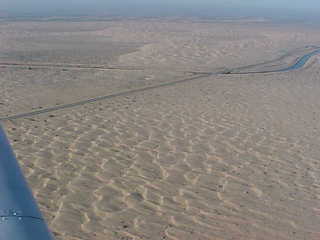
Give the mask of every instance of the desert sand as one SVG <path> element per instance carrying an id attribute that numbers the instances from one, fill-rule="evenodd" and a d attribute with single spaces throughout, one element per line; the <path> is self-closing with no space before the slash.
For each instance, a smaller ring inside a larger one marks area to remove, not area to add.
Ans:
<path id="1" fill-rule="evenodd" d="M 207 72 L 216 72 L 277 59 L 274 63 L 281 66 L 292 63 L 309 46 L 320 46 L 320 30 L 309 26 L 284 24 L 261 21 L 244 22 L 202 21 L 194 19 L 137 19 L 133 20 L 74 22 L 70 21 L 16 22 L 1 22 L 0 49 L 1 118 L 64 105 L 100 96 L 111 97 L 46 113 L 2 121 L 24 172 L 50 228 L 58 240 L 238 240 L 303 240 L 316 240 L 320 238 L 320 158 L 320 107 L 319 56 L 312 57 L 303 69 L 279 73 L 236 75 L 206 75 Z"/>

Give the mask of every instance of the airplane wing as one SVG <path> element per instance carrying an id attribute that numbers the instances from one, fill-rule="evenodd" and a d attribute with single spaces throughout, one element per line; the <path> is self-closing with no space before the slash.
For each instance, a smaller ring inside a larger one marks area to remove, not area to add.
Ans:
<path id="1" fill-rule="evenodd" d="M 46 223 L 41 214 L 36 202 L 19 166 L 8 140 L 1 126 L 0 127 L 0 240 L 53 240 L 53 237 L 48 228 Z"/>

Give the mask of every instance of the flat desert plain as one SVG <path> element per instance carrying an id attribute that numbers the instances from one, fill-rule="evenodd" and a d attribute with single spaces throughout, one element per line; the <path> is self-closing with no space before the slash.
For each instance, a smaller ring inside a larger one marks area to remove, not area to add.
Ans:
<path id="1" fill-rule="evenodd" d="M 320 240 L 320 59 L 318 55 L 311 57 L 305 66 L 297 70 L 282 72 L 238 74 L 230 73 L 230 69 L 252 69 L 256 71 L 289 66 L 311 48 L 320 47 L 320 29 L 314 26 L 263 21 L 229 21 L 189 19 L 129 19 L 101 21 L 0 21 L 0 99 L 1 119 L 23 170 L 50 228 L 58 240 L 301 240 Z"/>

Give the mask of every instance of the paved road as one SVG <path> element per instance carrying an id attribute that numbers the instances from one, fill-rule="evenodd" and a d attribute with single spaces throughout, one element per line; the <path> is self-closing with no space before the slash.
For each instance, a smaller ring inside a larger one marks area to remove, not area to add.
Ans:
<path id="1" fill-rule="evenodd" d="M 130 95 L 130 94 L 142 92 L 155 89 L 195 80 L 213 75 L 246 74 L 271 73 L 284 72 L 289 71 L 296 70 L 303 67 L 308 61 L 311 57 L 320 54 L 320 47 L 310 52 L 297 59 L 295 63 L 287 67 L 273 70 L 263 71 L 254 71 L 234 72 L 234 71 L 247 68 L 248 67 L 257 66 L 259 65 L 251 65 L 246 67 L 242 67 L 223 72 L 200 72 L 202 73 L 193 72 L 194 76 L 192 77 L 176 81 L 164 83 L 152 86 L 131 90 L 117 93 L 88 99 L 72 103 L 51 107 L 44 109 L 23 113 L 0 118 L 0 121 L 17 119 L 29 117 L 45 113 L 53 112 L 59 110 L 70 108 L 86 104 L 104 100 L 122 96 Z"/>

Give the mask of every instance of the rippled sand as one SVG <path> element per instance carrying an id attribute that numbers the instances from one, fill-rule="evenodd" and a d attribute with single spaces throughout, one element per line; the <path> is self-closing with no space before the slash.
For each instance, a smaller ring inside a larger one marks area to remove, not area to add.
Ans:
<path id="1" fill-rule="evenodd" d="M 243 239 L 316 240 L 320 238 L 320 198 L 319 146 L 320 142 L 319 57 L 314 57 L 305 69 L 289 73 L 212 76 L 97 102 L 55 112 L 4 122 L 7 131 L 16 153 L 43 212 L 58 240 L 106 240 L 137 240 L 146 239 L 189 240 Z M 152 63 L 143 50 L 122 55 L 116 64 L 129 65 L 138 59 L 150 63 L 150 72 L 130 73 L 112 73 L 118 78 L 94 78 L 95 83 L 107 79 L 104 86 L 96 90 L 99 96 L 106 90 L 106 94 L 125 90 L 135 82 L 136 88 L 143 87 L 149 80 L 153 84 L 181 79 L 189 77 L 188 73 L 180 70 L 188 66 L 192 69 L 206 70 L 208 66 L 180 61 L 178 66 L 168 67 L 170 57 L 161 66 L 166 72 L 151 68 Z M 185 23 L 136 23 L 131 21 L 120 23 L 133 31 L 133 27 L 147 29 L 156 26 L 163 29 L 162 38 L 156 44 L 165 46 L 171 40 L 170 36 L 186 28 Z M 283 33 L 283 40 L 277 38 L 280 27 L 264 27 L 276 46 L 294 38 L 303 46 L 314 40 L 318 33 L 314 30 L 305 30 Z M 250 27 L 241 26 L 230 31 L 233 35 L 248 33 L 258 36 L 257 30 L 263 23 Z M 64 102 L 76 100 L 86 93 L 79 91 L 73 96 L 61 95 Z M 216 49 L 220 51 L 221 37 L 226 34 L 222 25 L 215 23 L 216 27 L 220 26 Z M 17 101 L 13 106 L 18 112 L 29 111 L 28 105 L 20 106 Z M 249 52 L 253 59 L 267 60 L 253 52 Z M 211 25 L 196 23 L 208 32 Z M 198 36 L 198 39 L 209 38 L 205 31 Z M 34 101 L 45 97 L 35 92 Z M 86 77 L 80 78 L 81 84 L 77 87 L 84 86 Z M 34 87 L 27 81 L 28 92 Z M 199 46 L 195 42 L 189 46 L 193 49 Z M 94 88 L 89 88 L 89 95 L 95 93 Z M 13 97 L 5 86 L 2 90 Z M 121 30 L 116 34 L 130 34 Z M 152 74 L 153 78 L 143 78 Z M 234 63 L 230 57 L 230 66 Z M 5 108 L 6 114 L 12 114 Z M 247 60 L 239 55 L 239 59 Z M 49 86 L 57 86 L 51 82 Z M 136 65 L 144 64 L 138 61 Z"/>

